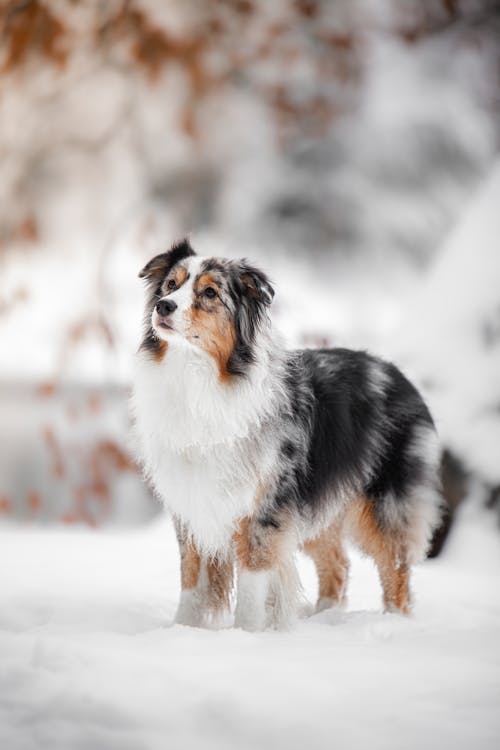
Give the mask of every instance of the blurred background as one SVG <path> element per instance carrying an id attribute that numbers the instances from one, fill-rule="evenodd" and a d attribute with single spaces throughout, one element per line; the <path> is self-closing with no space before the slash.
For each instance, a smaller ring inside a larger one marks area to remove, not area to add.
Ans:
<path id="1" fill-rule="evenodd" d="M 14 0 L 0 3 L 0 517 L 2 524 L 135 525 L 151 519 L 160 509 L 140 478 L 131 450 L 128 399 L 133 359 L 140 338 L 143 290 L 136 274 L 147 260 L 187 233 L 200 253 L 247 257 L 262 265 L 276 283 L 274 318 L 290 346 L 344 345 L 365 348 L 395 360 L 422 388 L 433 410 L 444 447 L 444 487 L 451 510 L 470 491 L 491 507 L 491 523 L 498 523 L 500 498 L 500 3 L 492 0 L 249 0 Z"/>

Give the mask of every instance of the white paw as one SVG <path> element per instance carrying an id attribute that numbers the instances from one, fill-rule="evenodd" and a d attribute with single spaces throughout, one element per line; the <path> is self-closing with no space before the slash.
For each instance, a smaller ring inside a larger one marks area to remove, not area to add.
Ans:
<path id="1" fill-rule="evenodd" d="M 188 591 L 181 592 L 181 597 L 177 611 L 174 620 L 175 624 L 193 627 L 202 627 L 204 623 L 203 609 L 201 605 L 199 594 L 196 590 Z"/>
<path id="2" fill-rule="evenodd" d="M 305 601 L 299 606 L 298 611 L 298 616 L 302 619 L 306 619 L 312 616 L 316 613 L 316 606 L 309 601 Z"/>
<path id="3" fill-rule="evenodd" d="M 257 632 L 263 630 L 265 625 L 264 618 L 251 613 L 242 608 L 237 607 L 235 613 L 234 627 L 242 629 L 251 632 Z"/>
<path id="4" fill-rule="evenodd" d="M 237 600 L 235 614 L 235 627 L 250 631 L 256 631 L 263 630 L 266 624 L 265 619 L 266 612 L 265 609 L 268 585 L 268 573 L 263 571 L 256 572 L 242 571 L 239 576 L 238 583 Z"/>
<path id="5" fill-rule="evenodd" d="M 287 630 L 293 627 L 297 620 L 304 603 L 300 581 L 295 566 L 293 562 L 272 572 L 270 576 L 267 616 L 267 626 L 277 630 Z"/>
<path id="6" fill-rule="evenodd" d="M 384 606 L 384 613 L 391 614 L 395 614 L 403 616 L 407 616 L 411 615 L 411 605 L 406 604 L 401 607 L 397 607 L 395 604 L 391 603 Z"/>
<path id="7" fill-rule="evenodd" d="M 330 597 L 322 597 L 318 599 L 316 607 L 316 613 L 320 612 L 335 606 L 335 601 Z"/>

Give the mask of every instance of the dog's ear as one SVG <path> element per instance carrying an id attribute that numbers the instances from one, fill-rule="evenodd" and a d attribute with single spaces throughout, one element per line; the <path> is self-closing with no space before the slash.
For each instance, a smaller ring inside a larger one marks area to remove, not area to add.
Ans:
<path id="1" fill-rule="evenodd" d="M 273 287 L 270 281 L 264 272 L 252 266 L 244 259 L 239 265 L 239 278 L 243 294 L 251 301 L 268 306 L 272 303 L 275 292 Z"/>
<path id="2" fill-rule="evenodd" d="M 265 273 L 249 264 L 245 259 L 236 263 L 233 267 L 233 273 L 234 293 L 238 299 L 234 320 L 236 332 L 236 341 L 230 358 L 227 365 L 228 372 L 237 375 L 245 375 L 248 365 L 255 361 L 254 345 L 260 329 L 267 317 L 267 308 L 271 305 L 274 295 L 274 290 Z"/>
<path id="3" fill-rule="evenodd" d="M 188 239 L 183 239 L 172 246 L 169 251 L 158 255 L 151 259 L 139 273 L 139 277 L 144 279 L 149 283 L 155 285 L 159 283 L 176 263 L 185 258 L 196 255 Z"/>

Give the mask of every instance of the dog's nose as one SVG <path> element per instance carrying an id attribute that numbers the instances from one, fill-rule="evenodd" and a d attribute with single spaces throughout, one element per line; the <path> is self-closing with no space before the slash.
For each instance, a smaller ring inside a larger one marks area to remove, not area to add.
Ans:
<path id="1" fill-rule="evenodd" d="M 174 312 L 177 308 L 177 304 L 172 300 L 167 299 L 163 299 L 158 302 L 156 306 L 157 313 L 161 316 L 164 317 Z"/>

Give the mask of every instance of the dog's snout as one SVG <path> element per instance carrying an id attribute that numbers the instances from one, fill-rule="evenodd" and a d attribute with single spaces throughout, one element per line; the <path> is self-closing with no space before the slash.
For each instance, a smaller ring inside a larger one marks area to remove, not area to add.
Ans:
<path id="1" fill-rule="evenodd" d="M 174 312 L 177 308 L 177 304 L 172 300 L 166 299 L 162 299 L 157 303 L 156 308 L 157 312 L 160 316 L 164 317 Z"/>

